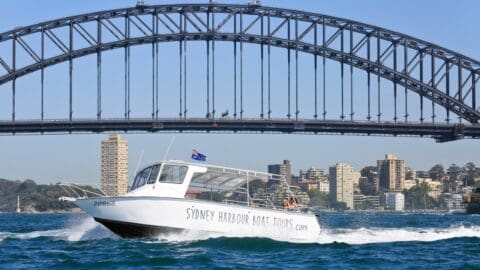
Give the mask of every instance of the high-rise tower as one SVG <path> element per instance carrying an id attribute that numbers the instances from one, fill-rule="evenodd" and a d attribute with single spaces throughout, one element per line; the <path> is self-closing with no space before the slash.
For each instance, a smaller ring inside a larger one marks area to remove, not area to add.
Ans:
<path id="1" fill-rule="evenodd" d="M 128 142 L 121 139 L 120 135 L 110 135 L 108 139 L 101 142 L 101 174 L 102 178 L 101 183 L 101 189 L 109 196 L 117 196 L 126 194 L 128 190 Z"/>

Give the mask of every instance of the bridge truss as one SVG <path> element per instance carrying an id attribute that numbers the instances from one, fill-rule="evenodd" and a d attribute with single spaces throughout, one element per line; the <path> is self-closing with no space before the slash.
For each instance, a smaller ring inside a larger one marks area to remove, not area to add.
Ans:
<path id="1" fill-rule="evenodd" d="M 0 44 L 9 49 L 0 50 L 0 86 L 11 83 L 11 119 L 0 121 L 0 133 L 139 131 L 155 132 L 166 131 L 324 133 L 378 135 L 407 135 L 432 137 L 440 141 L 480 137 L 477 85 L 480 77 L 480 62 L 458 53 L 407 35 L 354 21 L 315 13 L 254 5 L 210 4 L 142 5 L 131 8 L 104 11 L 58 19 L 0 33 Z M 115 49 L 124 49 L 124 64 L 123 115 L 116 120 L 103 117 L 102 53 Z M 151 114 L 141 118 L 131 116 L 131 48 L 135 46 L 151 44 Z M 75 60 L 90 55 L 96 55 L 96 119 L 80 119 L 75 117 L 73 72 Z M 159 106 L 161 98 L 159 76 L 159 43 L 178 43 L 178 89 L 167 94 L 178 96 L 178 115 L 170 116 L 161 115 Z M 206 58 L 204 72 L 206 77 L 205 92 L 204 117 L 193 117 L 189 111 L 188 64 L 187 43 L 204 41 Z M 50 119 L 45 116 L 45 69 L 64 62 L 68 63 L 68 115 L 63 119 Z M 40 115 L 34 119 L 17 119 L 17 80 L 25 76 L 40 71 Z M 258 99 L 256 106 L 257 117 L 246 116 L 245 91 L 245 44 L 259 45 L 258 68 L 260 74 Z M 218 100 L 218 90 L 216 74 L 222 65 L 215 47 L 224 42 L 232 43 L 233 59 L 233 80 L 231 84 L 231 105 L 225 106 L 226 100 Z M 274 47 L 286 50 L 287 83 L 284 92 L 272 88 L 272 51 Z M 301 86 L 302 68 L 313 69 L 312 89 L 308 89 L 310 97 L 305 101 L 312 104 L 308 112 L 302 109 Z M 339 63 L 339 86 L 335 97 L 329 99 L 327 86 L 329 61 Z M 286 95 L 281 118 L 272 115 L 272 98 L 277 95 Z M 299 62 L 300 54 L 313 56 L 313 65 L 307 68 Z M 367 108 L 361 117 L 355 110 L 358 100 Z M 364 76 L 365 84 L 360 86 L 355 83 L 354 76 Z M 341 114 L 333 117 L 327 110 L 335 106 Z M 383 112 L 387 106 L 392 112 L 392 118 L 386 119 Z M 230 107 L 233 114 L 217 112 L 219 108 Z M 384 100 L 391 87 L 392 102 Z M 414 108 L 409 103 L 414 97 L 419 99 Z M 30 59 L 19 60 L 20 51 Z"/>

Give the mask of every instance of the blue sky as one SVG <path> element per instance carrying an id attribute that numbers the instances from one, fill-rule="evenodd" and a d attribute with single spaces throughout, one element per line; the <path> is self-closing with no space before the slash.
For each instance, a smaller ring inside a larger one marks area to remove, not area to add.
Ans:
<path id="1" fill-rule="evenodd" d="M 455 162 L 462 165 L 471 160 L 480 165 L 479 155 L 480 145 L 478 141 L 466 140 L 437 145 L 432 139 L 343 136 L 263 135 L 177 134 L 168 158 L 188 159 L 193 148 L 203 151 L 208 157 L 209 163 L 261 170 L 266 170 L 266 165 L 287 158 L 292 161 L 295 173 L 301 168 L 312 166 L 324 169 L 337 162 L 350 162 L 359 170 L 366 165 L 373 164 L 387 153 L 392 153 L 405 160 L 408 166 L 417 169 L 427 169 L 437 163 L 449 164 Z M 459 1 L 443 0 L 406 1 L 356 0 L 325 0 L 321 1 L 298 0 L 294 1 L 261 1 L 266 5 L 299 9 L 352 19 L 408 34 L 462 53 L 476 59 L 480 58 L 477 18 L 480 2 L 472 0 Z M 52 183 L 60 181 L 96 184 L 99 180 L 100 141 L 108 135 L 92 135 L 0 136 L 0 177 L 15 179 L 31 178 L 43 183 Z M 134 6 L 135 1 L 113 0 L 109 1 L 79 0 L 62 1 L 58 0 L 18 0 L 14 1 L 2 1 L 0 11 L 0 33 L 16 27 L 61 17 L 106 9 Z M 133 172 L 141 152 L 145 151 L 142 164 L 162 159 L 173 134 L 129 134 L 123 136 L 130 142 L 129 171 Z M 48 70 L 46 86 L 50 96 L 61 96 L 51 100 L 50 106 L 55 106 L 59 99 L 65 98 L 65 73 L 59 69 Z M 19 103 L 19 108 L 28 113 L 22 116 L 27 118 L 38 95 L 34 74 L 32 79 L 19 80 L 19 95 L 24 101 Z M 111 71 L 103 73 L 108 86 L 104 86 L 105 92 L 114 101 L 113 89 L 122 87 L 122 82 L 115 82 L 117 68 L 112 62 L 121 55 L 113 52 L 105 55 L 105 68 Z M 8 119 L 9 102 L 8 86 L 0 86 L 0 119 Z M 137 60 L 144 54 L 135 51 L 138 59 L 133 61 L 134 76 L 138 78 L 133 87 L 142 88 L 142 61 Z M 94 82 L 77 81 L 75 88 L 95 94 Z M 75 112 L 80 116 L 91 116 L 94 105 L 75 107 Z M 95 69 L 79 68 L 75 70 L 77 76 L 94 76 Z M 138 105 L 144 102 L 151 106 L 146 96 L 139 95 L 135 98 Z M 54 118 L 66 108 L 47 111 Z M 228 85 L 228 77 L 218 82 L 219 89 Z M 172 71 L 166 66 L 162 70 L 166 79 Z M 159 4 L 172 2 L 148 0 L 148 4 Z M 166 105 L 164 109 L 173 112 L 177 108 Z M 192 57 L 191 62 L 202 62 L 199 58 Z M 149 110 L 137 109 L 136 113 L 140 114 Z M 175 87 L 176 80 L 165 86 Z M 92 62 L 92 58 L 86 58 L 83 63 Z M 229 3 L 244 3 L 239 1 L 223 1 Z M 246 53 L 247 59 L 256 57 Z M 198 78 L 192 74 L 192 81 Z M 192 53 L 197 49 L 192 45 Z M 279 78 L 277 84 L 282 85 Z M 332 83 L 331 88 L 337 87 Z"/>

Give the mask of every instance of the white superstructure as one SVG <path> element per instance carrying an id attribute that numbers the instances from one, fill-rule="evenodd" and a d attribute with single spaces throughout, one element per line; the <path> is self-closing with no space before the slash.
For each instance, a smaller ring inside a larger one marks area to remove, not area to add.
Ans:
<path id="1" fill-rule="evenodd" d="M 166 161 L 153 164 L 139 171 L 132 184 L 130 191 L 125 196 L 75 199 L 75 203 L 96 220 L 123 237 L 133 237 L 156 236 L 173 232 L 188 231 L 213 232 L 228 236 L 255 237 L 267 237 L 275 239 L 312 241 L 318 238 L 320 229 L 316 216 L 302 211 L 302 206 L 297 204 L 284 177 L 276 175 L 245 170 L 177 161 Z"/>

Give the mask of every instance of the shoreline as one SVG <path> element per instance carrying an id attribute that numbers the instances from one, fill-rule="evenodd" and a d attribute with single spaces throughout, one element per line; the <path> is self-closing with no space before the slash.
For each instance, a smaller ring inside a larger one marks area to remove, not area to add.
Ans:
<path id="1" fill-rule="evenodd" d="M 393 211 L 387 210 L 352 210 L 338 211 L 326 209 L 320 209 L 313 212 L 322 213 L 355 213 L 373 214 L 380 213 L 408 213 L 419 214 L 426 213 L 424 214 L 440 213 L 444 214 L 447 213 L 456 214 L 451 212 L 451 210 L 445 209 L 437 210 L 429 209 L 425 210 L 421 209 L 415 210 Z M 69 210 L 59 210 L 37 211 L 28 211 L 19 213 L 13 212 L 0 212 L 0 214 L 34 214 L 32 215 L 41 214 L 81 214 L 86 213 L 79 208 L 73 208 Z"/>
<path id="2" fill-rule="evenodd" d="M 20 214 L 18 215 L 25 214 L 34 214 L 32 215 L 41 214 L 71 214 L 84 213 L 84 211 L 79 208 L 73 208 L 69 210 L 57 210 L 39 211 L 27 211 L 18 213 L 13 211 L 14 212 L 0 212 L 0 214 Z"/>

